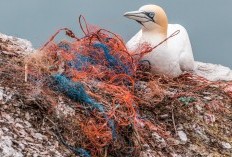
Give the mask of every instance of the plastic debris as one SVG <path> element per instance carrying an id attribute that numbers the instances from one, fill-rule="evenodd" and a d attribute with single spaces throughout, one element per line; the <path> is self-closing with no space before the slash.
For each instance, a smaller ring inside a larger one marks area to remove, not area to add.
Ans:
<path id="1" fill-rule="evenodd" d="M 123 40 L 120 36 L 106 30 L 85 24 L 85 28 L 81 21 L 80 24 L 84 36 L 79 38 L 70 30 L 66 28 L 58 30 L 40 50 L 30 55 L 26 59 L 28 81 L 33 84 L 42 86 L 44 95 L 54 95 L 47 98 L 52 106 L 57 106 L 59 102 L 55 99 L 57 95 L 69 97 L 68 101 L 76 111 L 75 116 L 66 117 L 65 121 L 69 121 L 73 127 L 69 128 L 75 141 L 75 147 L 68 145 L 65 141 L 61 142 L 69 149 L 73 151 L 77 155 L 86 157 L 93 156 L 107 156 L 107 152 L 112 156 L 137 156 L 140 152 L 141 146 L 151 139 L 155 132 L 161 141 L 160 147 L 167 147 L 165 140 L 170 136 L 170 132 L 167 132 L 163 126 L 156 124 L 156 120 L 152 118 L 154 105 L 160 103 L 165 99 L 165 87 L 171 84 L 176 85 L 172 80 L 165 77 L 157 77 L 149 72 L 150 66 L 149 62 L 144 61 L 140 62 L 140 58 L 151 50 L 148 45 L 142 45 L 137 52 L 128 52 Z M 187 93 L 182 93 L 173 87 L 173 91 L 169 91 L 172 101 L 184 104 L 179 106 L 190 107 L 199 100 L 194 96 L 194 90 L 199 91 L 214 84 L 204 79 L 196 77 L 195 75 L 187 74 L 179 77 L 176 82 L 181 82 L 186 85 L 186 89 L 190 86 L 196 86 L 196 89 Z M 53 40 L 61 31 L 65 31 L 68 36 L 73 39 L 70 41 L 62 41 L 57 43 Z M 187 136 L 183 131 L 179 131 L 178 134 L 182 142 L 188 142 Z M 147 108 L 145 113 L 142 107 Z M 81 15 L 80 19 L 86 20 Z M 159 84 L 163 84 L 162 88 Z"/>

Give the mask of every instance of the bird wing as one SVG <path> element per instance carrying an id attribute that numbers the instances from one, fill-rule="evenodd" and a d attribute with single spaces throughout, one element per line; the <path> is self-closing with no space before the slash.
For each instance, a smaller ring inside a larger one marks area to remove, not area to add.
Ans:
<path id="1" fill-rule="evenodd" d="M 173 44 L 172 49 L 173 47 L 176 51 L 177 55 L 179 55 L 179 61 L 180 69 L 183 71 L 190 71 L 194 70 L 194 59 L 192 51 L 192 49 L 189 37 L 186 29 L 182 26 L 178 24 L 169 24 L 168 29 L 168 35 L 170 35 L 176 31 L 176 30 L 180 30 L 180 32 L 177 36 L 173 37 L 172 46 Z"/>
<path id="2" fill-rule="evenodd" d="M 172 44 L 171 49 L 175 49 L 174 53 L 178 53 L 175 55 L 179 55 L 179 61 L 180 69 L 183 71 L 190 71 L 190 70 L 197 75 L 205 78 L 211 81 L 220 81 L 218 80 L 232 81 L 232 71 L 230 68 L 215 64 L 207 63 L 205 63 L 194 61 L 191 45 L 188 34 L 186 30 L 182 25 L 176 24 L 172 25 L 170 24 L 168 32 L 168 35 L 170 35 L 177 30 L 180 30 L 180 33 L 176 36 L 169 40 L 172 40 Z"/>
<path id="3" fill-rule="evenodd" d="M 222 66 L 222 65 L 213 64 L 209 63 L 195 62 L 195 68 L 194 73 L 199 76 L 203 77 L 211 81 L 217 81 L 221 80 L 228 81 L 232 81 L 232 70 L 230 68 Z"/>

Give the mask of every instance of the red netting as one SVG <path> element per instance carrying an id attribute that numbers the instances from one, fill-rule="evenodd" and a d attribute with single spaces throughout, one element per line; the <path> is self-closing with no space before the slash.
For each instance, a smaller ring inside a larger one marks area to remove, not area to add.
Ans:
<path id="1" fill-rule="evenodd" d="M 158 45 L 153 48 L 146 44 L 140 48 L 140 52 L 130 53 L 127 49 L 121 37 L 109 31 L 93 26 L 87 25 L 85 19 L 81 16 L 79 20 L 81 29 L 85 35 L 81 38 L 76 37 L 72 31 L 66 28 L 58 30 L 45 45 L 37 52 L 31 55 L 27 59 L 27 70 L 30 77 L 27 79 L 37 82 L 41 79 L 45 86 L 50 87 L 57 92 L 62 93 L 77 102 L 78 109 L 81 106 L 82 111 L 73 125 L 78 125 L 81 131 L 77 133 L 82 135 L 87 138 L 78 146 L 91 152 L 92 156 L 98 156 L 103 153 L 106 148 L 112 151 L 123 149 L 135 149 L 131 152 L 137 151 L 139 144 L 134 142 L 128 138 L 132 137 L 132 129 L 138 134 L 140 144 L 144 144 L 144 138 L 148 138 L 150 131 L 156 131 L 163 137 L 168 137 L 169 135 L 164 128 L 159 125 L 154 123 L 154 121 L 141 117 L 139 108 L 141 104 L 146 104 L 147 99 L 153 98 L 155 104 L 164 100 L 164 94 L 165 84 L 170 87 L 171 81 L 168 79 L 155 78 L 156 76 L 146 72 L 147 67 L 146 63 L 141 65 L 139 61 L 143 55 L 154 49 L 165 41 L 179 33 L 178 31 L 173 34 Z M 191 81 L 194 76 L 188 74 L 178 78 L 180 81 L 191 84 L 202 82 L 201 86 L 197 86 L 197 88 L 192 90 L 193 92 L 209 86 L 210 82 L 201 78 L 197 78 L 198 82 Z M 135 93 L 135 87 L 137 82 L 143 80 L 149 80 L 149 84 L 150 90 L 139 96 L 139 92 Z M 67 35 L 73 39 L 73 41 L 64 41 L 57 43 L 53 42 L 55 37 L 61 31 L 65 31 Z M 194 93 L 191 92 L 187 93 L 179 93 L 172 98 L 176 99 L 184 95 L 189 96 Z M 85 26 L 82 25 L 81 18 L 84 22 Z M 173 86 L 177 85 L 173 82 Z M 54 100 L 50 100 L 55 104 Z M 131 54 L 135 54 L 133 57 Z"/>

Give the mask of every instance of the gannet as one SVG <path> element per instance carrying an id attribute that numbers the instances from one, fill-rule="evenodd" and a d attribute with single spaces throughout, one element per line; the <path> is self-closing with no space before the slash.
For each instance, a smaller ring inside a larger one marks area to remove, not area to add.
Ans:
<path id="1" fill-rule="evenodd" d="M 168 24 L 168 19 L 166 14 L 164 10 L 160 6 L 154 5 L 146 5 L 142 7 L 137 11 L 125 12 L 124 16 L 130 19 L 137 21 L 141 26 L 141 30 L 134 36 L 128 41 L 126 45 L 128 50 L 132 53 L 139 49 L 140 46 L 146 43 L 153 47 L 157 45 L 173 34 L 175 31 L 179 31 L 179 34 L 169 39 L 149 53 L 143 56 L 142 60 L 146 60 L 150 62 L 151 66 L 151 71 L 155 73 L 163 74 L 167 75 L 171 77 L 176 77 L 180 75 L 186 71 L 195 73 L 212 81 L 223 80 L 232 80 L 232 73 L 230 69 L 220 65 L 216 65 L 198 62 L 195 62 L 189 37 L 187 32 L 185 28 L 179 24 Z"/>

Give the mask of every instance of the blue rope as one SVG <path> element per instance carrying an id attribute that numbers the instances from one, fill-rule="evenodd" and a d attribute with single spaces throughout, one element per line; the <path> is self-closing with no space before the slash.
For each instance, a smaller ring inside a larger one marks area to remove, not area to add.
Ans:
<path id="1" fill-rule="evenodd" d="M 66 51 L 69 51 L 71 48 L 69 44 L 62 42 L 61 41 L 58 45 L 58 47 Z"/>
<path id="2" fill-rule="evenodd" d="M 125 65 L 118 59 L 117 59 L 112 55 L 110 54 L 110 50 L 105 44 L 101 43 L 96 43 L 93 45 L 95 48 L 99 48 L 103 49 L 105 57 L 109 64 L 112 68 L 120 67 L 122 68 L 122 72 L 128 74 L 129 74 L 129 68 Z"/>
<path id="3" fill-rule="evenodd" d="M 118 70 L 118 72 L 123 73 L 127 73 L 125 74 L 131 75 L 130 68 L 122 63 L 119 58 L 110 54 L 110 49 L 105 44 L 101 43 L 96 43 L 93 45 L 95 48 L 99 48 L 103 49 L 104 53 L 104 55 L 106 59 L 107 60 L 110 67 L 111 68 L 115 70 Z M 80 54 L 81 53 L 75 53 L 77 54 L 75 59 L 71 61 L 67 62 L 67 65 L 80 71 L 81 70 L 89 64 L 87 63 L 89 63 L 93 65 L 98 64 L 99 61 L 94 60 L 94 59 L 89 56 L 85 56 Z M 61 42 L 61 43 L 58 44 L 59 48 L 63 49 L 65 51 L 70 51 L 71 48 L 69 44 Z M 95 51 L 94 53 L 96 53 Z"/>
<path id="4" fill-rule="evenodd" d="M 78 148 L 74 150 L 78 153 L 75 153 L 81 157 L 91 157 L 90 153 L 84 149 L 82 148 Z"/>
<path id="5" fill-rule="evenodd" d="M 56 89 L 61 92 L 63 93 L 71 99 L 75 101 L 82 102 L 91 106 L 89 106 L 93 111 L 93 109 L 97 109 L 100 112 L 104 112 L 104 107 L 99 103 L 98 103 L 94 100 L 90 98 L 87 94 L 84 89 L 84 87 L 81 83 L 77 82 L 73 82 L 69 80 L 66 76 L 60 74 L 56 74 L 52 76 L 54 80 L 56 83 Z"/>
<path id="6" fill-rule="evenodd" d="M 106 119 L 110 128 L 111 128 L 112 133 L 112 137 L 115 141 L 117 137 L 117 133 L 115 128 L 115 124 L 113 120 L 108 118 L 107 116 Z"/>
<path id="7" fill-rule="evenodd" d="M 97 60 L 96 62 L 93 58 L 79 54 L 77 54 L 75 59 L 73 61 L 69 61 L 68 63 L 68 67 L 69 66 L 76 69 L 76 70 L 81 71 L 84 67 L 88 66 L 88 63 L 93 65 L 97 64 Z"/>
<path id="8" fill-rule="evenodd" d="M 65 141 L 58 128 L 56 126 L 55 131 L 56 131 L 58 140 L 65 146 L 72 151 L 77 155 L 81 157 L 91 157 L 90 153 L 88 153 L 90 152 L 82 148 L 76 147 L 70 145 Z"/>
<path id="9" fill-rule="evenodd" d="M 116 139 L 116 132 L 115 125 L 113 120 L 109 119 L 105 113 L 105 110 L 103 105 L 97 102 L 88 95 L 87 94 L 84 89 L 84 87 L 81 83 L 72 81 L 65 76 L 60 74 L 56 74 L 52 76 L 54 80 L 56 83 L 56 90 L 57 90 L 63 93 L 71 99 L 75 101 L 82 102 L 86 104 L 88 104 L 91 109 L 91 110 L 95 109 L 99 111 L 101 113 L 103 113 L 103 115 L 112 131 L 112 135 L 113 139 Z"/>

